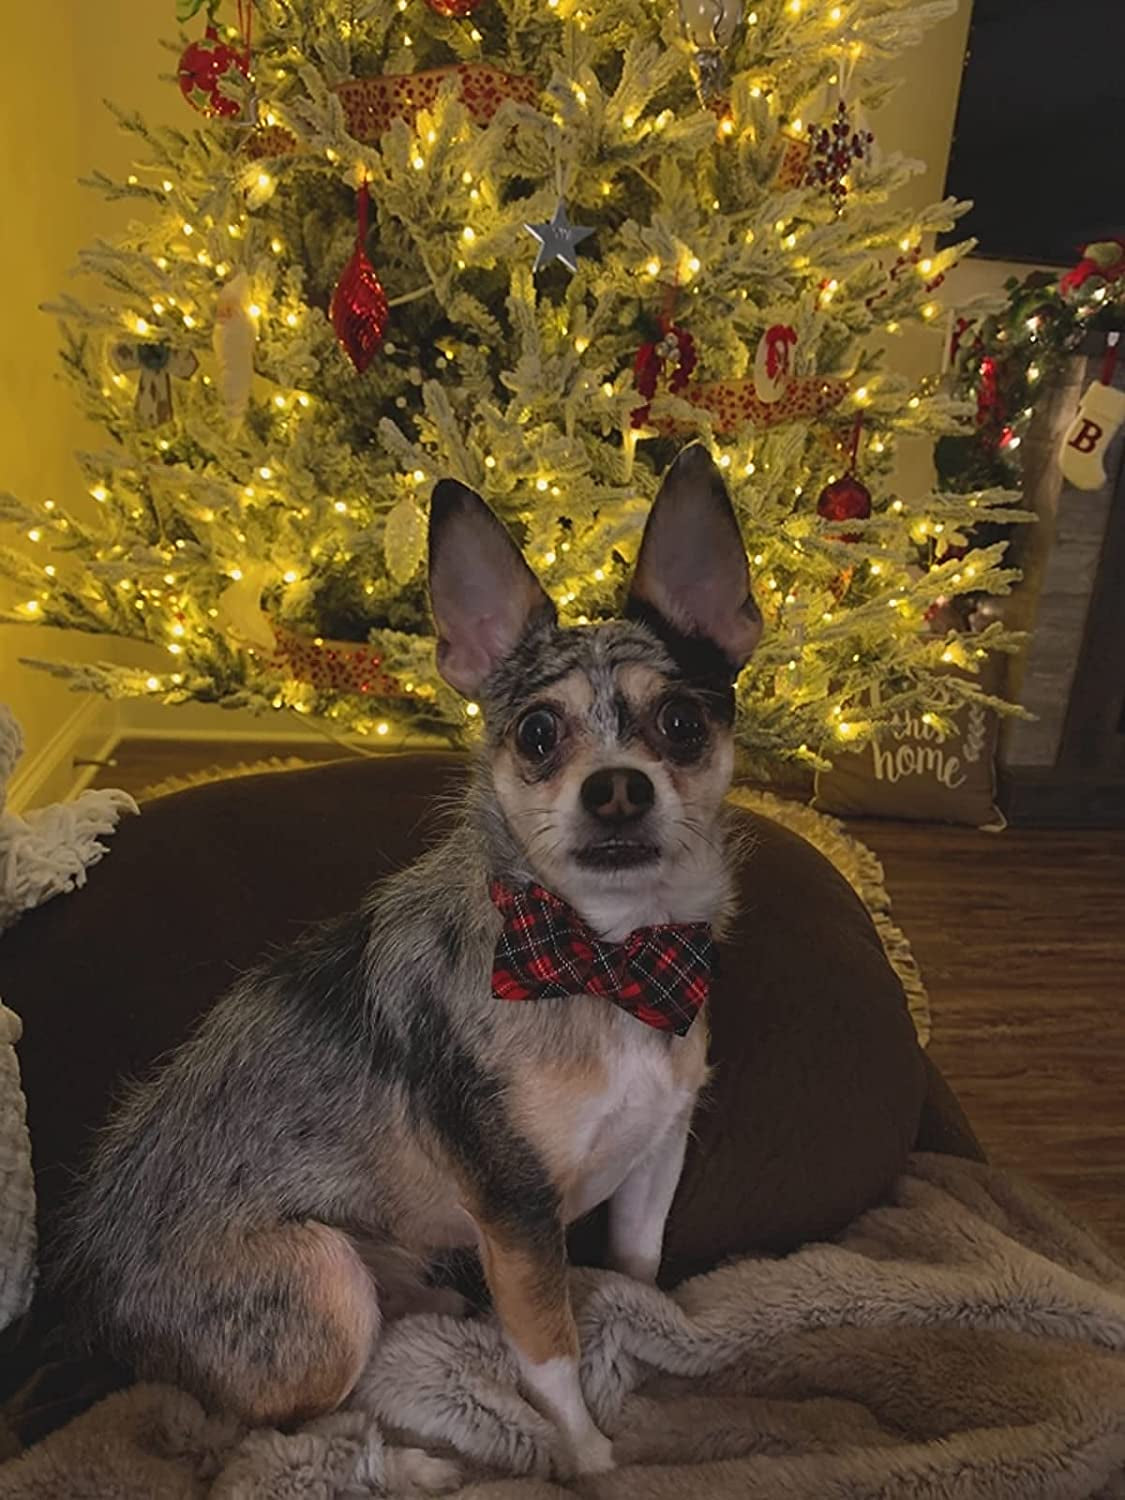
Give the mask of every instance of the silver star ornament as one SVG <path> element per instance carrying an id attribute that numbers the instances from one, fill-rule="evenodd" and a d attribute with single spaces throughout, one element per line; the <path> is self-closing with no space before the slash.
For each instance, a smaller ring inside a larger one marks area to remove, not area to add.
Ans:
<path id="1" fill-rule="evenodd" d="M 533 272 L 557 259 L 573 273 L 577 271 L 576 247 L 583 240 L 595 232 L 594 228 L 572 225 L 568 220 L 565 202 L 560 199 L 552 218 L 544 223 L 524 225 L 525 229 L 540 243 L 533 268 Z"/>

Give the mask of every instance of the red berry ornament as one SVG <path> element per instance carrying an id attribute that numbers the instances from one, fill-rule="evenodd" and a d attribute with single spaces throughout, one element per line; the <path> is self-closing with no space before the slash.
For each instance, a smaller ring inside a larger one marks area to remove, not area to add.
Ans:
<path id="1" fill-rule="evenodd" d="M 358 197 L 358 232 L 355 250 L 340 276 L 333 295 L 330 314 L 336 334 L 358 372 L 364 374 L 382 343 L 389 316 L 388 298 L 365 251 L 369 200 L 367 183 L 362 183 Z"/>
<path id="2" fill-rule="evenodd" d="M 872 513 L 872 498 L 868 488 L 851 473 L 825 486 L 817 502 L 818 514 L 828 520 L 836 522 L 852 520 L 867 520 Z M 858 538 L 858 534 L 854 533 L 841 535 L 841 540 L 854 543 Z"/>
<path id="3" fill-rule="evenodd" d="M 232 118 L 241 112 L 241 103 L 223 91 L 221 84 L 236 70 L 246 77 L 249 71 L 249 53 L 241 53 L 222 39 L 216 26 L 210 23 L 206 28 L 204 38 L 188 45 L 181 57 L 178 72 L 180 89 L 188 103 L 205 115 Z"/>

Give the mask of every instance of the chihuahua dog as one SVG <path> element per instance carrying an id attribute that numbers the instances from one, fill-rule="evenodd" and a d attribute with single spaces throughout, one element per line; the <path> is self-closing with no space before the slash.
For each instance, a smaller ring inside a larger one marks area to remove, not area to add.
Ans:
<path id="1" fill-rule="evenodd" d="M 109 1122 L 75 1204 L 69 1262 L 97 1331 L 140 1374 L 177 1383 L 249 1423 L 287 1425 L 333 1410 L 352 1392 L 385 1318 L 435 1303 L 424 1268 L 450 1247 L 475 1247 L 527 1397 L 561 1430 L 562 1466 L 589 1473 L 613 1467 L 611 1444 L 589 1416 L 579 1383 L 578 1338 L 568 1294 L 565 1224 L 608 1199 L 610 1265 L 632 1277 L 654 1280 L 695 1102 L 707 1069 L 699 976 L 684 984 L 688 1024 L 665 1024 L 649 1003 L 683 958 L 664 943 L 684 923 L 689 947 L 730 909 L 733 866 L 723 804 L 733 768 L 733 683 L 761 634 L 737 522 L 719 474 L 702 447 L 689 447 L 668 471 L 648 519 L 622 620 L 561 629 L 552 603 L 504 528 L 476 493 L 449 479 L 435 486 L 430 517 L 430 585 L 441 674 L 455 690 L 480 702 L 485 733 L 463 806 L 449 835 L 412 865 L 373 888 L 360 911 L 319 927 L 239 981 L 153 1079 L 135 1089 Z M 569 957 L 633 949 L 656 933 L 648 979 L 630 979 L 632 1001 L 605 982 L 572 994 L 567 987 Z M 507 957 L 545 911 L 553 937 L 528 972 L 554 971 L 555 994 L 533 998 L 496 955 L 508 935 Z M 560 960 L 559 920 L 572 940 Z"/>

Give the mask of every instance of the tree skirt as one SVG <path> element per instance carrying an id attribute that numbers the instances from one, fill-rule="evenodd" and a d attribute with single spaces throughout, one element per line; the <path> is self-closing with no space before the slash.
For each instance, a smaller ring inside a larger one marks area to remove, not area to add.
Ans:
<path id="1" fill-rule="evenodd" d="M 553 1430 L 517 1393 L 514 1362 L 492 1320 L 433 1315 L 401 1319 L 383 1335 L 348 1409 L 287 1436 L 208 1417 L 191 1397 L 168 1387 L 147 1384 L 111 1397 L 0 1470 L 1 1500 L 332 1500 L 404 1492 L 404 1474 L 422 1482 L 415 1494 L 456 1488 L 465 1500 L 563 1500 L 574 1492 L 596 1500 L 821 1500 L 1108 1500 L 1125 1494 L 1125 1268 L 1041 1194 L 998 1170 L 948 1157 L 918 1154 L 894 1186 L 885 1205 L 865 1213 L 834 1243 L 812 1244 L 787 1257 L 749 1257 L 692 1280 L 670 1295 L 605 1270 L 571 1272 L 581 1334 L 583 1387 L 595 1419 L 614 1440 L 617 1471 L 563 1488 Z"/>
<path id="2" fill-rule="evenodd" d="M 883 945 L 887 958 L 902 984 L 920 1045 L 927 1046 L 932 1031 L 928 994 L 907 937 L 891 918 L 891 900 L 886 888 L 882 866 L 876 855 L 848 832 L 840 822 L 801 803 L 747 787 L 736 787 L 729 798 L 735 805 L 782 824 L 814 846 L 843 875 L 866 906 Z M 143 789 L 141 802 L 208 783 L 243 776 L 303 769 L 315 763 L 293 756 L 212 768 L 168 778 Z"/>

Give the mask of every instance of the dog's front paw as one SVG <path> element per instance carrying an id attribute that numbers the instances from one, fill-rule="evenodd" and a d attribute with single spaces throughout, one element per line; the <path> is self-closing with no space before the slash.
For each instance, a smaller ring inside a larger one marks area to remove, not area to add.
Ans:
<path id="1" fill-rule="evenodd" d="M 430 1456 L 421 1449 L 407 1448 L 386 1448 L 384 1455 L 385 1488 L 388 1495 L 437 1495 L 450 1493 L 461 1487 L 461 1475 L 457 1466 L 443 1459 Z"/>
<path id="2" fill-rule="evenodd" d="M 575 1447 L 575 1467 L 577 1475 L 597 1474 L 615 1469 L 612 1441 L 599 1431 L 594 1430 Z"/>

